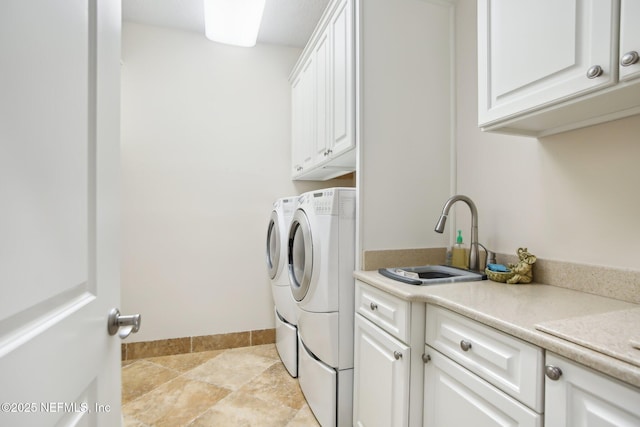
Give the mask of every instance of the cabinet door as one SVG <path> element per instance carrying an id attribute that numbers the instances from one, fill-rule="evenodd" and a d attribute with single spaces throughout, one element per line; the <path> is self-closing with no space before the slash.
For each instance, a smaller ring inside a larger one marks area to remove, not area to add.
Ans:
<path id="1" fill-rule="evenodd" d="M 618 0 L 575 0 L 571 1 L 543 0 L 478 0 L 478 80 L 479 124 L 483 125 L 546 106 L 617 83 L 618 63 Z M 602 70 L 602 75 L 594 78 L 587 78 L 587 70 L 598 65 Z"/>
<path id="2" fill-rule="evenodd" d="M 354 107 L 355 93 L 354 83 L 355 77 L 354 71 L 353 8 L 353 0 L 348 0 L 340 5 L 330 23 L 329 27 L 332 37 L 332 58 L 333 62 L 332 73 L 332 122 L 331 154 L 335 155 L 346 151 L 355 145 L 354 129 L 355 121 Z"/>
<path id="3" fill-rule="evenodd" d="M 534 427 L 542 427 L 542 416 L 533 411 L 435 350 L 427 346 L 425 354 L 429 357 L 429 361 L 425 364 L 424 427 L 464 426 L 485 427 L 519 426 Z"/>
<path id="4" fill-rule="evenodd" d="M 292 119 L 291 136 L 292 140 L 291 159 L 291 174 L 293 178 L 302 171 L 303 155 L 301 144 L 303 129 L 303 114 L 302 110 L 303 98 L 303 91 L 302 76 L 300 74 L 292 84 L 291 99 Z"/>
<path id="5" fill-rule="evenodd" d="M 397 340 L 359 315 L 355 315 L 354 352 L 354 404 L 353 425 L 359 427 L 399 427 L 408 426 L 410 368 L 410 350 L 408 346 Z"/>
<path id="6" fill-rule="evenodd" d="M 640 59 L 634 63 L 629 65 L 623 65 L 622 59 L 625 54 L 632 55 L 634 51 L 636 55 L 640 55 L 640 25 L 638 21 L 640 18 L 640 1 L 636 0 L 623 0 L 621 5 L 620 30 L 620 58 L 621 62 L 620 73 L 620 81 L 626 81 L 640 76 Z"/>
<path id="7" fill-rule="evenodd" d="M 546 360 L 547 366 L 552 366 L 560 369 L 561 375 L 557 380 L 553 380 L 546 376 L 545 381 L 545 426 L 550 427 L 598 427 L 605 426 L 628 427 L 636 427 L 640 425 L 640 390 L 629 386 L 553 354 L 547 352 Z"/>
<path id="8" fill-rule="evenodd" d="M 315 118 L 316 78 L 315 59 L 312 54 L 307 60 L 302 69 L 299 76 L 294 82 L 292 86 L 292 157 L 293 177 L 299 174 L 311 167 L 313 160 L 313 154 L 316 138 L 316 116 Z"/>
<path id="9" fill-rule="evenodd" d="M 330 31 L 326 30 L 319 39 L 313 53 L 315 57 L 315 66 L 316 120 L 316 135 L 313 153 L 313 165 L 318 164 L 326 159 L 329 154 L 328 150 L 331 145 L 332 122 L 331 111 L 332 98 L 331 100 L 332 91 L 331 70 L 332 66 L 331 59 L 331 36 Z"/>

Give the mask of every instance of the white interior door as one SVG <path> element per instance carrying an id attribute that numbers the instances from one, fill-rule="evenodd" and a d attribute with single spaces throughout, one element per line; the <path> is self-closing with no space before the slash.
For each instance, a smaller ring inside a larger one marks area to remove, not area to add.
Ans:
<path id="1" fill-rule="evenodd" d="M 120 424 L 120 339 L 107 333 L 107 312 L 119 304 L 119 146 L 120 0 L 1 0 L 0 8 L 0 426 L 115 426 Z"/>

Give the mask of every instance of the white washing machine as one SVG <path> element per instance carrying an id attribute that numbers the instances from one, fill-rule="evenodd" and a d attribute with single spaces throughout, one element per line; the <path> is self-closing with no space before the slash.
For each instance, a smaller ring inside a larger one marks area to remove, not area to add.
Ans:
<path id="1" fill-rule="evenodd" d="M 287 269 L 288 231 L 295 210 L 297 206 L 297 196 L 279 198 L 274 203 L 267 229 L 266 250 L 266 260 L 274 302 L 274 308 L 276 332 L 276 347 L 279 355 L 285 367 L 292 377 L 297 377 L 298 365 L 297 318 L 296 302 L 292 296 Z"/>
<path id="2" fill-rule="evenodd" d="M 299 360 L 298 371 L 299 383 L 307 401 L 315 416 L 323 427 L 339 426 L 352 426 L 353 354 L 354 306 L 354 279 L 356 198 L 354 188 L 331 188 L 307 193 L 301 196 L 289 230 L 288 265 L 290 286 L 298 308 L 298 343 Z"/>

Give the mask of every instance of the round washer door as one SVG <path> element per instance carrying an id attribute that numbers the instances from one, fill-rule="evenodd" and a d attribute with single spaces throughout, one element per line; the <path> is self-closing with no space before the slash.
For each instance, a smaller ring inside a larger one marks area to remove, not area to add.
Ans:
<path id="1" fill-rule="evenodd" d="M 312 238 L 308 219 L 306 214 L 302 209 L 298 209 L 294 214 L 289 231 L 288 248 L 288 261 L 289 279 L 292 294 L 296 301 L 302 301 L 310 288 L 313 264 L 313 251 Z"/>
<path id="2" fill-rule="evenodd" d="M 267 231 L 266 246 L 266 260 L 269 276 L 272 280 L 275 278 L 278 272 L 280 257 L 281 249 L 281 231 L 278 222 L 278 216 L 274 210 L 272 212 Z"/>

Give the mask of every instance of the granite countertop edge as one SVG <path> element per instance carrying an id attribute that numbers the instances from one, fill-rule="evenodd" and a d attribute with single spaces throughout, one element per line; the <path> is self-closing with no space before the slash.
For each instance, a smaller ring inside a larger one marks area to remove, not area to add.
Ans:
<path id="1" fill-rule="evenodd" d="M 640 308 L 640 305 L 568 289 L 542 284 L 518 285 L 509 285 L 488 281 L 464 282 L 444 285 L 418 286 L 404 284 L 382 276 L 376 271 L 354 271 L 355 278 L 397 297 L 408 301 L 429 303 L 443 307 L 576 362 L 636 387 L 640 387 L 640 367 L 536 329 L 535 325 L 540 323 L 612 311 Z"/>

